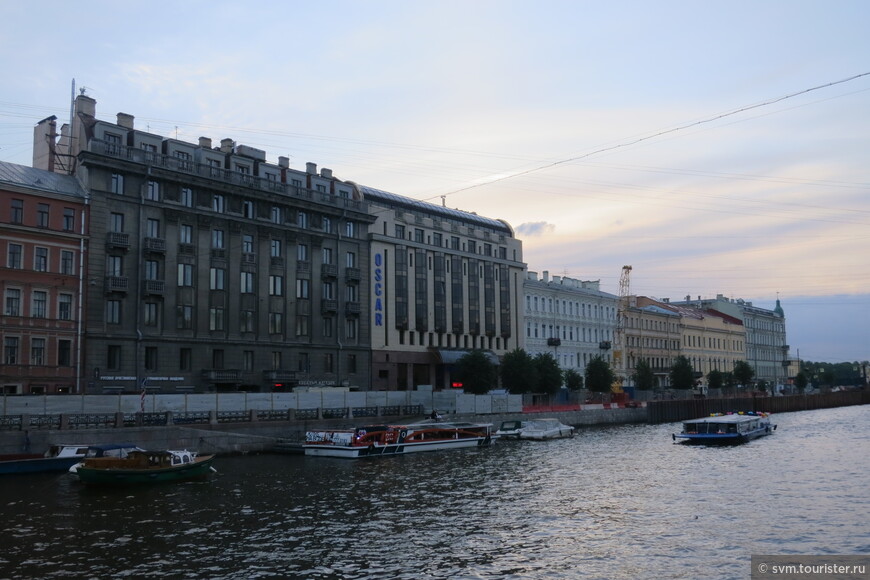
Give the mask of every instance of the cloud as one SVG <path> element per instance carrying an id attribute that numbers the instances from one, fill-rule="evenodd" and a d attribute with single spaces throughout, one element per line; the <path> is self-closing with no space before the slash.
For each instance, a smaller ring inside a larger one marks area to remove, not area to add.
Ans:
<path id="1" fill-rule="evenodd" d="M 516 235 L 521 236 L 538 237 L 547 234 L 551 234 L 555 232 L 555 225 L 545 222 L 530 222 L 528 223 L 523 223 L 516 228 Z"/>

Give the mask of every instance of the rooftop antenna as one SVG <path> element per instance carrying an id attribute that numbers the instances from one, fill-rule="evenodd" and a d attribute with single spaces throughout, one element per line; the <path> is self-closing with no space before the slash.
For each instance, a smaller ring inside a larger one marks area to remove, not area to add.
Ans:
<path id="1" fill-rule="evenodd" d="M 440 195 L 442 202 L 442 207 L 446 207 L 446 195 Z"/>

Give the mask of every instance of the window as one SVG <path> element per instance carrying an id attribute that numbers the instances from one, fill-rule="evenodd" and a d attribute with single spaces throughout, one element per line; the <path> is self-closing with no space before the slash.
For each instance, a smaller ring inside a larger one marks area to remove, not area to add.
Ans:
<path id="1" fill-rule="evenodd" d="M 400 239 L 404 239 L 405 237 L 405 229 L 404 225 L 396 224 L 395 227 L 395 237 Z"/>
<path id="2" fill-rule="evenodd" d="M 424 239 L 424 230 L 419 228 L 415 228 L 414 233 L 414 241 L 418 243 L 423 243 Z"/>
<path id="3" fill-rule="evenodd" d="M 269 334 L 283 334 L 283 314 L 278 312 L 269 312 Z"/>
<path id="4" fill-rule="evenodd" d="M 249 372 L 254 370 L 254 351 L 243 351 L 243 370 Z"/>
<path id="5" fill-rule="evenodd" d="M 297 291 L 296 292 L 296 299 L 310 299 L 310 281 L 306 279 L 297 279 L 296 284 Z"/>
<path id="6" fill-rule="evenodd" d="M 180 348 L 179 351 L 179 370 L 185 371 L 186 370 L 191 370 L 192 366 L 192 349 L 188 348 Z"/>
<path id="7" fill-rule="evenodd" d="M 114 173 L 111 175 L 110 188 L 110 192 L 116 194 L 122 195 L 124 192 L 124 176 L 120 174 Z"/>
<path id="8" fill-rule="evenodd" d="M 145 303 L 143 306 L 143 312 L 144 324 L 147 326 L 158 326 L 158 303 Z"/>
<path id="9" fill-rule="evenodd" d="M 357 319 L 349 318 L 345 320 L 345 337 L 348 339 L 356 339 L 358 330 L 358 323 Z"/>
<path id="10" fill-rule="evenodd" d="M 225 290 L 225 278 L 226 270 L 221 268 L 210 268 L 210 290 Z"/>
<path id="11" fill-rule="evenodd" d="M 240 272 L 240 292 L 244 294 L 245 293 L 254 293 L 254 276 L 252 272 Z"/>
<path id="12" fill-rule="evenodd" d="M 71 366 L 72 360 L 72 345 L 70 340 L 58 340 L 57 357 L 57 365 L 64 367 Z"/>
<path id="13" fill-rule="evenodd" d="M 67 232 L 71 232 L 75 228 L 76 218 L 76 210 L 70 207 L 64 207 L 63 210 L 63 231 Z"/>
<path id="14" fill-rule="evenodd" d="M 106 152 L 112 155 L 116 155 L 120 154 L 121 146 L 121 135 L 109 133 L 106 133 L 104 137 L 106 144 Z"/>
<path id="15" fill-rule="evenodd" d="M 212 364 L 214 369 L 224 369 L 224 349 L 214 349 L 212 355 Z"/>
<path id="16" fill-rule="evenodd" d="M 276 224 L 280 224 L 283 223 L 283 215 L 282 208 L 275 206 L 271 206 L 271 221 Z"/>
<path id="17" fill-rule="evenodd" d="M 39 203 L 37 207 L 37 227 L 46 228 L 49 226 L 49 205 L 44 203 Z"/>
<path id="18" fill-rule="evenodd" d="M 22 269 L 23 246 L 19 244 L 9 243 L 7 253 L 7 267 L 13 269 Z"/>
<path id="19" fill-rule="evenodd" d="M 182 151 L 174 151 L 173 157 L 178 160 L 178 166 L 180 169 L 189 170 L 191 169 L 191 157 L 190 153 Z"/>
<path id="20" fill-rule="evenodd" d="M 346 300 L 349 302 L 358 302 L 358 287 L 354 285 L 347 285 L 346 288 Z"/>
<path id="21" fill-rule="evenodd" d="M 124 215 L 119 213 L 111 213 L 110 218 L 110 231 L 114 233 L 124 233 Z"/>
<path id="22" fill-rule="evenodd" d="M 225 200 L 223 195 L 217 194 L 212 195 L 212 210 L 219 213 L 224 213 L 225 209 Z"/>
<path id="23" fill-rule="evenodd" d="M 453 250 L 459 250 L 460 248 L 460 241 L 459 237 L 455 236 L 451 236 L 450 243 L 450 248 Z"/>
<path id="24" fill-rule="evenodd" d="M 145 263 L 145 280 L 159 280 L 159 262 L 154 260 L 147 260 Z"/>
<path id="25" fill-rule="evenodd" d="M 10 222 L 14 224 L 21 224 L 23 221 L 23 210 L 24 204 L 23 200 L 19 199 L 12 199 L 10 209 Z"/>
<path id="26" fill-rule="evenodd" d="M 193 275 L 194 277 L 193 265 L 189 264 L 178 264 L 178 287 L 193 287 Z"/>
<path id="27" fill-rule="evenodd" d="M 309 221 L 307 212 L 299 211 L 297 214 L 297 226 L 304 229 L 308 227 L 308 223 Z"/>
<path id="28" fill-rule="evenodd" d="M 443 241 L 442 234 L 437 232 L 433 233 L 432 242 L 433 245 L 438 247 L 442 247 L 443 245 Z"/>
<path id="29" fill-rule="evenodd" d="M 144 365 L 145 369 L 149 371 L 153 371 L 158 369 L 158 347 L 145 347 Z"/>
<path id="30" fill-rule="evenodd" d="M 74 252 L 67 250 L 61 250 L 61 260 L 60 264 L 61 268 L 60 270 L 62 274 L 69 275 L 73 275 L 74 265 Z"/>
<path id="31" fill-rule="evenodd" d="M 224 249 L 224 231 L 222 230 L 216 229 L 212 231 L 212 248 L 219 249 Z"/>
<path id="32" fill-rule="evenodd" d="M 254 253 L 254 247 L 253 236 L 249 234 L 244 234 L 242 237 L 242 251 L 245 253 Z"/>
<path id="33" fill-rule="evenodd" d="M 123 276 L 123 258 L 120 256 L 107 256 L 106 261 L 106 275 L 112 277 L 119 277 Z"/>
<path id="34" fill-rule="evenodd" d="M 321 320 L 321 324 L 322 336 L 325 338 L 331 338 L 333 335 L 333 321 L 332 317 L 323 317 Z"/>
<path id="35" fill-rule="evenodd" d="M 332 264 L 332 259 L 333 253 L 332 248 L 328 248 L 324 247 L 322 250 L 322 263 L 326 265 Z"/>
<path id="36" fill-rule="evenodd" d="M 48 248 L 40 247 L 36 247 L 34 257 L 34 270 L 40 272 L 48 272 Z"/>
<path id="37" fill-rule="evenodd" d="M 18 364 L 19 350 L 19 337 L 11 337 L 7 336 L 4 340 L 4 360 L 5 364 L 10 365 Z"/>
<path id="38" fill-rule="evenodd" d="M 357 372 L 357 356 L 354 354 L 349 354 L 347 357 L 347 372 L 352 374 Z"/>
<path id="39" fill-rule="evenodd" d="M 254 203 L 249 200 L 244 200 L 242 208 L 243 210 L 243 217 L 249 219 L 254 219 Z"/>
<path id="40" fill-rule="evenodd" d="M 225 310 L 222 308 L 209 308 L 209 329 L 213 331 L 220 331 L 224 329 L 224 316 Z"/>
<path id="41" fill-rule="evenodd" d="M 159 193 L 159 183 L 153 180 L 149 180 L 146 182 L 145 195 L 145 199 L 152 201 L 159 201 L 160 198 Z"/>
<path id="42" fill-rule="evenodd" d="M 58 319 L 63 320 L 72 320 L 72 302 L 73 298 L 71 294 L 59 294 L 58 299 Z"/>
<path id="43" fill-rule="evenodd" d="M 156 238 L 160 238 L 160 220 L 152 218 L 148 218 L 146 221 L 146 231 L 145 233 L 146 237 Z"/>
<path id="44" fill-rule="evenodd" d="M 121 302 L 118 300 L 110 300 L 106 302 L 106 322 L 110 324 L 120 324 L 121 320 Z"/>
<path id="45" fill-rule="evenodd" d="M 273 296 L 283 296 L 283 276 L 271 275 L 269 277 L 269 294 Z"/>
<path id="46" fill-rule="evenodd" d="M 299 244 L 297 247 L 297 261 L 305 262 L 309 260 L 308 246 L 304 244 Z"/>
<path id="47" fill-rule="evenodd" d="M 10 288 L 6 290 L 5 309 L 5 314 L 8 316 L 21 316 L 21 290 Z"/>
<path id="48" fill-rule="evenodd" d="M 356 253 L 352 252 L 346 252 L 346 267 L 351 268 L 355 268 L 357 263 Z"/>
<path id="49" fill-rule="evenodd" d="M 179 229 L 179 243 L 192 244 L 192 226 L 190 225 L 182 224 Z"/>
<path id="50" fill-rule="evenodd" d="M 107 348 L 107 356 L 106 365 L 108 369 L 113 370 L 119 370 L 121 366 L 121 361 L 122 351 L 120 345 L 109 345 Z"/>
<path id="51" fill-rule="evenodd" d="M 193 192 L 191 188 L 183 187 L 180 191 L 180 198 L 179 200 L 182 205 L 186 207 L 193 207 Z"/>
<path id="52" fill-rule="evenodd" d="M 273 239 L 270 242 L 270 257 L 282 257 L 282 244 L 281 240 Z"/>
<path id="53" fill-rule="evenodd" d="M 240 314 L 240 332 L 254 332 L 254 311 L 242 311 Z"/>
<path id="54" fill-rule="evenodd" d="M 324 282 L 322 285 L 322 298 L 325 300 L 334 300 L 334 284 L 331 282 Z"/>
<path id="55" fill-rule="evenodd" d="M 356 238 L 356 226 L 355 222 L 348 221 L 345 225 L 345 236 L 349 238 Z"/>
<path id="56" fill-rule="evenodd" d="M 297 337 L 305 336 L 309 336 L 309 317 L 306 315 L 296 315 L 296 326 L 295 333 Z"/>
<path id="57" fill-rule="evenodd" d="M 32 295 L 32 303 L 31 318 L 47 318 L 47 292 L 43 291 L 34 291 Z"/>
<path id="58" fill-rule="evenodd" d="M 282 368 L 282 353 L 279 351 L 272 351 L 271 356 L 271 362 L 273 370 L 278 370 Z"/>
<path id="59" fill-rule="evenodd" d="M 334 357 L 332 353 L 324 353 L 324 372 L 330 373 L 334 372 Z"/>
<path id="60" fill-rule="evenodd" d="M 331 219 L 328 217 L 324 216 L 322 219 L 322 226 L 323 232 L 327 233 L 331 233 L 332 232 L 332 228 Z"/>
<path id="61" fill-rule="evenodd" d="M 190 305 L 182 305 L 178 307 L 177 328 L 182 329 L 192 329 L 193 307 Z"/>

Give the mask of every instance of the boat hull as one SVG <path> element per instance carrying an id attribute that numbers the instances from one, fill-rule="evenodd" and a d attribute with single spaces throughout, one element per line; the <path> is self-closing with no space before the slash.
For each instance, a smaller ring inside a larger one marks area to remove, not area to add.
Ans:
<path id="1" fill-rule="evenodd" d="M 305 455 L 323 457 L 356 458 L 404 454 L 490 445 L 494 438 L 488 435 L 487 437 L 432 441 L 413 443 L 402 443 L 382 445 L 357 446 L 349 445 L 331 445 L 309 444 L 303 445 Z"/>
<path id="2" fill-rule="evenodd" d="M 41 457 L 0 461 L 0 474 L 30 473 L 51 472 L 60 472 L 68 470 L 71 466 L 81 461 L 82 456 L 72 457 L 53 457 L 47 458 Z"/>
<path id="3" fill-rule="evenodd" d="M 77 469 L 76 474 L 83 483 L 91 485 L 133 485 L 152 484 L 183 481 L 205 478 L 212 470 L 213 455 L 197 457 L 192 463 L 169 467 L 136 469 L 122 468 L 97 468 L 81 466 Z"/>

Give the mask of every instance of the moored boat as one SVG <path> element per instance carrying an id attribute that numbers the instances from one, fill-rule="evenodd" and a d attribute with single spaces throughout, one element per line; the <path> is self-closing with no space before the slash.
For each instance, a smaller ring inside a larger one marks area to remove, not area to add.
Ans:
<path id="1" fill-rule="evenodd" d="M 90 458 L 103 457 L 111 457 L 124 458 L 128 456 L 131 451 L 142 451 L 142 449 L 131 443 L 111 443 L 107 444 L 98 444 L 89 446 L 83 459 L 72 466 L 68 470 L 70 474 L 75 474 L 80 466 L 84 464 L 84 461 Z"/>
<path id="2" fill-rule="evenodd" d="M 44 455 L 32 454 L 24 454 L 0 456 L 0 474 L 49 472 L 58 471 L 65 471 L 83 459 L 90 445 L 67 445 L 58 444 L 50 446 Z"/>
<path id="3" fill-rule="evenodd" d="M 213 455 L 198 456 L 195 452 L 185 450 L 179 451 L 153 451 L 133 450 L 125 457 L 95 457 L 86 459 L 75 473 L 84 484 L 113 485 L 128 485 L 161 483 L 204 478 L 212 469 Z"/>
<path id="4" fill-rule="evenodd" d="M 742 443 L 760 437 L 771 434 L 777 427 L 771 423 L 769 413 L 757 412 L 739 412 L 726 414 L 718 413 L 702 418 L 683 422 L 683 428 L 681 433 L 673 434 L 672 437 L 675 441 L 679 438 L 686 442 L 714 444 Z"/>
<path id="5" fill-rule="evenodd" d="M 475 423 L 452 423 L 431 422 L 403 425 L 369 425 L 350 430 L 324 430 L 307 432 L 303 448 L 306 455 L 349 458 L 405 454 L 410 453 L 490 445 L 498 437 L 493 432 L 491 424 Z"/>
<path id="6" fill-rule="evenodd" d="M 502 422 L 501 426 L 495 433 L 501 437 L 513 439 L 544 440 L 574 437 L 575 432 L 574 427 L 563 424 L 557 419 L 553 418 L 545 418 L 522 421 L 516 420 Z"/>

